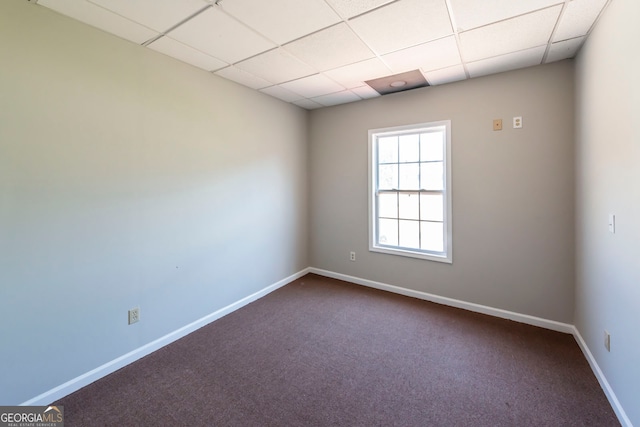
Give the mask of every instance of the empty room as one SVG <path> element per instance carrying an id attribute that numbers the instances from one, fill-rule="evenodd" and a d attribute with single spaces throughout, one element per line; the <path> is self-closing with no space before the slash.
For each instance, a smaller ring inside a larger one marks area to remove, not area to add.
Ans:
<path id="1" fill-rule="evenodd" d="M 634 0 L 160 0 L 2 0 L 0 14 L 0 424 L 57 417 L 68 425 L 331 425 L 350 426 L 549 425 L 640 426 L 640 130 L 640 89 L 637 84 L 640 3 Z"/>

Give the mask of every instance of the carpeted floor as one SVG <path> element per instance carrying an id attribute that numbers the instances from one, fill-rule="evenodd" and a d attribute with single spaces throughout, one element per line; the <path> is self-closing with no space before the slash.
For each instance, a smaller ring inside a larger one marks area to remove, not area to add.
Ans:
<path id="1" fill-rule="evenodd" d="M 573 336 L 397 295 L 310 274 L 138 361 L 56 402 L 64 406 L 66 426 L 166 426 L 573 426 L 620 426 L 614 413 Z"/>

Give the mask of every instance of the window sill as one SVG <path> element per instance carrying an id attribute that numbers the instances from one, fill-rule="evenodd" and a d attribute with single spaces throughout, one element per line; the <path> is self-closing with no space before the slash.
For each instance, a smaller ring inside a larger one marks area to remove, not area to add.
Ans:
<path id="1" fill-rule="evenodd" d="M 408 249 L 386 247 L 373 245 L 369 249 L 370 251 L 392 255 L 408 257 L 444 263 L 452 264 L 452 259 L 451 255 L 443 254 L 439 255 L 439 254 L 419 252 Z"/>

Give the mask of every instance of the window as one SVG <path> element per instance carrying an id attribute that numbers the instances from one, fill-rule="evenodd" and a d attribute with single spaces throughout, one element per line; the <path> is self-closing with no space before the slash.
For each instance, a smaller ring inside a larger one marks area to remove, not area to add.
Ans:
<path id="1" fill-rule="evenodd" d="M 369 228 L 370 250 L 380 252 L 451 263 L 452 258 L 451 181 L 450 120 L 430 123 L 373 130 L 369 131 L 369 199 L 370 211 Z"/>

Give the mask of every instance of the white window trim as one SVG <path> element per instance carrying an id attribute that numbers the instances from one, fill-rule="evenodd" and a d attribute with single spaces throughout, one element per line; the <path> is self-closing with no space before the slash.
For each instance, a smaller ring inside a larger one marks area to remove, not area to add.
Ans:
<path id="1" fill-rule="evenodd" d="M 452 238 L 452 190 L 451 151 L 451 120 L 425 123 L 368 130 L 368 182 L 369 192 L 368 196 L 369 218 L 369 251 L 416 258 L 452 264 L 453 245 Z M 376 199 L 377 161 L 374 150 L 374 142 L 376 137 L 381 134 L 390 133 L 398 134 L 405 133 L 414 133 L 423 128 L 445 127 L 445 147 L 444 151 L 445 179 L 443 191 L 445 201 L 444 224 L 445 230 L 444 249 L 442 254 L 430 253 L 411 249 L 382 247 L 377 244 L 376 239 L 377 230 L 376 211 Z"/>

